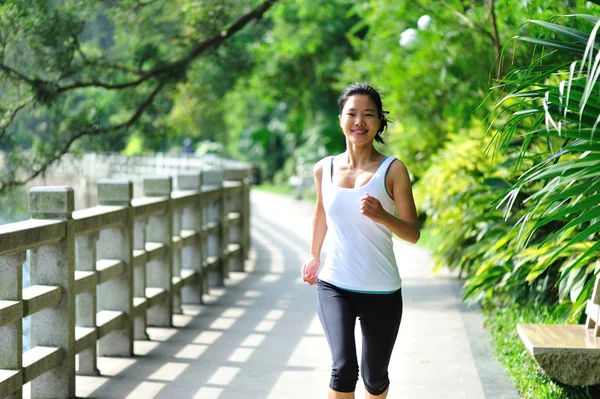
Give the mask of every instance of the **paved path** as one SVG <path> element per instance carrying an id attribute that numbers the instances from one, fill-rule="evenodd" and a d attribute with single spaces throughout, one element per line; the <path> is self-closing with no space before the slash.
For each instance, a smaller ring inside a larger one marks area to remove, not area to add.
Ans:
<path id="1" fill-rule="evenodd" d="M 248 266 L 248 273 L 232 273 L 225 289 L 212 289 L 205 306 L 185 306 L 183 315 L 175 316 L 175 328 L 149 328 L 150 341 L 135 341 L 135 358 L 100 358 L 98 366 L 103 375 L 98 377 L 77 377 L 77 397 L 109 398 L 294 399 L 326 398 L 330 367 L 328 346 L 316 314 L 316 290 L 300 281 L 300 267 L 308 252 L 312 204 L 282 196 L 252 191 L 252 235 L 254 248 Z M 404 283 L 404 315 L 390 367 L 391 388 L 389 398 L 432 399 L 446 398 L 491 399 L 514 399 L 518 396 L 492 357 L 479 313 L 462 305 L 459 300 L 459 283 L 449 275 L 434 278 L 430 276 L 431 264 L 428 252 L 418 247 L 397 242 L 396 251 Z"/>

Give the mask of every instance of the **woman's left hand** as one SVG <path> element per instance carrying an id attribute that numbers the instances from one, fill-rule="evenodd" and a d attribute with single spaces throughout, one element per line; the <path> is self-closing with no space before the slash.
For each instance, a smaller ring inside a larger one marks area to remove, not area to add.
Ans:
<path id="1" fill-rule="evenodd" d="M 382 221 L 387 213 L 383 208 L 379 200 L 372 196 L 366 193 L 360 200 L 360 213 L 368 217 L 372 220 L 379 223 Z"/>

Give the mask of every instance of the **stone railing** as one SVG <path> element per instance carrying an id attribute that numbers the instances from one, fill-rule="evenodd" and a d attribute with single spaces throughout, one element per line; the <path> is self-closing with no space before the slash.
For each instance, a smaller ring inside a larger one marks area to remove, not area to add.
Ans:
<path id="1" fill-rule="evenodd" d="M 175 177 L 176 191 L 171 177 L 143 179 L 143 197 L 133 199 L 133 182 L 126 180 L 102 180 L 98 182 L 98 206 L 74 212 L 74 192 L 69 186 L 35 187 L 30 190 L 29 200 L 30 220 L 0 226 L 0 397 L 21 398 L 24 384 L 31 382 L 31 396 L 37 398 L 60 398 L 75 397 L 75 374 L 97 375 L 97 356 L 133 356 L 133 339 L 147 339 L 146 326 L 171 326 L 173 313 L 181 313 L 181 303 L 200 303 L 209 286 L 223 285 L 229 271 L 243 271 L 249 248 L 249 196 L 250 182 L 248 169 L 215 170 L 196 172 L 181 172 Z M 23 352 L 23 318 L 30 316 L 30 350 Z M 30 287 L 22 289 L 23 267 L 28 252 L 30 265 Z"/>

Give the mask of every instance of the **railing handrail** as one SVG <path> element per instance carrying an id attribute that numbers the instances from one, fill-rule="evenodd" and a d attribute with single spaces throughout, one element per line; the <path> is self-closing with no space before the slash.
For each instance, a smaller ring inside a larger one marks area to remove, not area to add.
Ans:
<path id="1" fill-rule="evenodd" d="M 0 396 L 20 397 L 24 383 L 31 382 L 33 397 L 75 397 L 75 355 L 79 353 L 79 374 L 97 374 L 97 355 L 133 356 L 133 339 L 147 339 L 146 325 L 171 327 L 173 313 L 181 312 L 181 303 L 201 303 L 209 285 L 223 285 L 229 271 L 243 271 L 250 244 L 249 229 L 249 191 L 251 182 L 249 169 L 233 168 L 178 173 L 174 190 L 172 177 L 144 178 L 144 197 L 133 199 L 133 182 L 125 180 L 103 180 L 98 182 L 98 206 L 74 211 L 73 190 L 69 187 L 37 187 L 30 190 L 30 220 L 0 226 Z M 31 316 L 31 349 L 23 354 L 22 325 L 24 316 Z M 30 251 L 31 287 L 22 290 L 22 269 L 26 252 Z"/>

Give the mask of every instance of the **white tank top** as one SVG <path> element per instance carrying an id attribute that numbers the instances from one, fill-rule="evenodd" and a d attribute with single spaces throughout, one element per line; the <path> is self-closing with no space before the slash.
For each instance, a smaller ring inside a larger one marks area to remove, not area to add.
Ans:
<path id="1" fill-rule="evenodd" d="M 401 288 L 402 283 L 393 251 L 392 232 L 385 226 L 375 222 L 360 213 L 360 199 L 366 193 L 378 199 L 387 212 L 394 214 L 395 204 L 387 191 L 385 182 L 388 169 L 395 157 L 386 157 L 368 183 L 358 188 L 345 188 L 335 185 L 332 180 L 333 156 L 324 159 L 321 188 L 323 204 L 326 216 L 327 234 L 325 245 L 325 258 L 317 278 L 343 289 L 366 293 L 391 293 Z"/>

